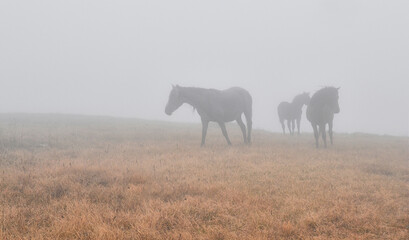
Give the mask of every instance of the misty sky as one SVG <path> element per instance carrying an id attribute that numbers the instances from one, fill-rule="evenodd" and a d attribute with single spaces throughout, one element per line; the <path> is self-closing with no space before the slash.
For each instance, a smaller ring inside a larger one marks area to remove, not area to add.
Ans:
<path id="1" fill-rule="evenodd" d="M 184 105 L 170 117 L 163 112 L 172 84 L 223 89 L 233 86 L 240 86 L 249 90 L 253 97 L 254 127 L 275 131 L 281 131 L 276 109 L 280 101 L 291 101 L 296 94 L 307 91 L 312 93 L 324 86 L 330 85 L 340 87 L 340 114 L 336 115 L 334 122 L 334 132 L 364 132 L 381 134 L 408 135 L 409 117 L 409 1 L 350 0 L 288 1 L 196 1 L 192 0 L 180 1 L 134 1 L 71 0 L 29 1 L 1 0 L 0 5 L 0 112 L 68 113 L 119 116 L 172 121 L 200 122 L 198 114 L 192 112 L 192 108 Z M 312 131 L 303 112 L 302 131 Z"/>

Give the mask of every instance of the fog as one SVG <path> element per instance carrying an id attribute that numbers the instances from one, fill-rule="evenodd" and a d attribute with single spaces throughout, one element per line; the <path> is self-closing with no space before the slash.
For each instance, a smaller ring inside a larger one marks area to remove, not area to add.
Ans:
<path id="1" fill-rule="evenodd" d="M 0 4 L 0 112 L 65 113 L 118 116 L 181 122 L 200 122 L 199 117 L 190 106 L 184 105 L 171 116 L 165 115 L 164 110 L 172 84 L 210 88 L 224 89 L 233 86 L 240 86 L 248 90 L 253 96 L 253 115 L 254 127 L 274 131 L 281 131 L 276 108 L 281 101 L 291 101 L 294 96 L 305 91 L 312 93 L 324 86 L 340 87 L 340 113 L 335 116 L 334 132 L 361 132 L 396 135 L 409 135 L 409 1 L 338 1 L 332 0 L 310 1 L 119 1 L 76 1 L 24 1 L 2 0 Z M 308 132 L 313 131 L 306 120 L 304 108 L 301 131 Z"/>

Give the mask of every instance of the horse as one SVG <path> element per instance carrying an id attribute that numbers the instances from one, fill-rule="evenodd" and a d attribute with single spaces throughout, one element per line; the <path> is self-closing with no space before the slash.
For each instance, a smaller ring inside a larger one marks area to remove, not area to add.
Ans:
<path id="1" fill-rule="evenodd" d="M 314 135 L 317 149 L 319 147 L 318 145 L 319 135 L 322 134 L 322 138 L 324 142 L 324 146 L 327 147 L 326 138 L 326 133 L 325 128 L 328 123 L 329 130 L 329 134 L 331 145 L 333 144 L 333 122 L 334 114 L 340 113 L 340 109 L 338 101 L 339 99 L 339 94 L 338 92 L 339 88 L 331 87 L 324 87 L 316 92 L 311 98 L 309 105 L 307 106 L 306 115 L 307 119 L 311 122 L 312 127 L 314 131 Z M 319 132 L 318 128 L 319 126 Z"/>
<path id="2" fill-rule="evenodd" d="M 227 122 L 236 121 L 240 127 L 243 135 L 244 143 L 249 145 L 251 142 L 252 120 L 252 98 L 248 91 L 242 88 L 234 87 L 224 90 L 209 89 L 190 87 L 182 87 L 178 85 L 172 87 L 165 109 L 165 114 L 170 115 L 184 103 L 190 104 L 195 109 L 196 109 L 201 118 L 202 128 L 202 137 L 201 146 L 204 146 L 209 122 L 217 122 L 229 146 L 231 142 L 228 136 L 225 124 Z M 247 136 L 246 133 L 246 128 L 241 117 L 244 112 L 247 124 Z"/>
<path id="3" fill-rule="evenodd" d="M 304 93 L 298 95 L 294 97 L 293 101 L 291 103 L 287 102 L 282 102 L 278 105 L 277 110 L 280 122 L 283 130 L 283 134 L 285 134 L 285 126 L 284 121 L 287 120 L 287 124 L 290 134 L 293 135 L 295 128 L 295 120 L 297 124 L 298 134 L 299 136 L 300 132 L 300 122 L 302 114 L 302 108 L 304 105 L 308 105 L 310 98 L 309 93 L 304 92 Z"/>

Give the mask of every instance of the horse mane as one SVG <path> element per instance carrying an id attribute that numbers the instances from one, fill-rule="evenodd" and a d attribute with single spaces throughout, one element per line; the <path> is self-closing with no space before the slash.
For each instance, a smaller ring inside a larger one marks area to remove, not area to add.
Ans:
<path id="1" fill-rule="evenodd" d="M 297 101 L 305 94 L 307 94 L 305 92 L 300 94 L 299 94 L 294 97 L 292 101 L 293 103 Z"/>
<path id="2" fill-rule="evenodd" d="M 210 88 L 191 87 L 185 87 L 177 85 L 178 89 L 185 92 L 185 93 L 188 92 L 192 94 L 193 92 L 193 95 L 197 95 L 201 93 L 211 91 L 215 91 L 220 92 L 219 90 Z M 195 113 L 197 109 L 196 108 L 195 106 L 192 106 L 192 113 Z"/>

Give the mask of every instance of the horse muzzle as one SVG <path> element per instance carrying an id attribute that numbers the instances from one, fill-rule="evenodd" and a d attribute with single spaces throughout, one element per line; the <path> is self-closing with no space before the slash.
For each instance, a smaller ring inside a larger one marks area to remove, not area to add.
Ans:
<path id="1" fill-rule="evenodd" d="M 165 111 L 166 114 L 170 116 L 171 115 L 173 111 L 170 110 L 168 106 L 166 106 Z"/>

